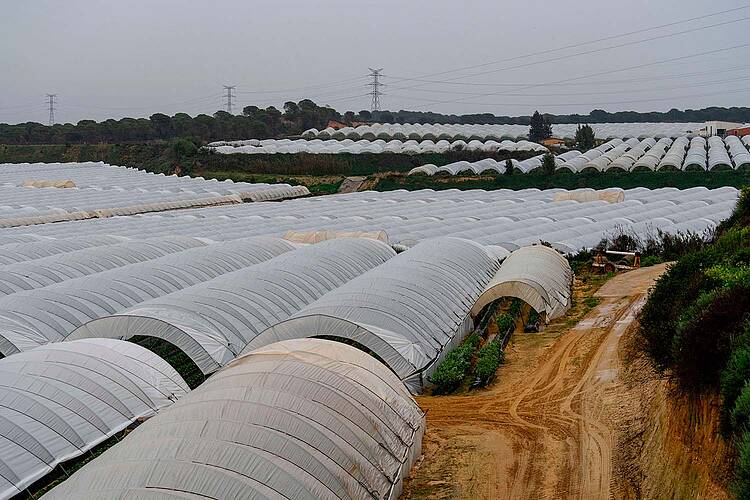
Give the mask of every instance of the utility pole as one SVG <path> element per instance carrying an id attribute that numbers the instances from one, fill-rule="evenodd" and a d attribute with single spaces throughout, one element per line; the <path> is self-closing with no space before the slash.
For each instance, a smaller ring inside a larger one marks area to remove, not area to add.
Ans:
<path id="1" fill-rule="evenodd" d="M 369 94 L 371 97 L 371 111 L 376 111 L 380 109 L 380 96 L 385 95 L 380 91 L 380 87 L 385 85 L 379 81 L 383 68 L 376 69 L 370 68 L 369 69 L 371 73 L 368 76 L 372 77 L 372 81 L 366 85 L 372 88 Z"/>
<path id="2" fill-rule="evenodd" d="M 49 111 L 49 126 L 54 126 L 54 114 L 57 94 L 46 94 Z"/>
<path id="3" fill-rule="evenodd" d="M 233 99 L 236 97 L 234 93 L 235 86 L 230 86 L 224 85 L 223 87 L 226 91 L 225 100 L 226 108 L 227 112 L 231 114 L 232 112 Z"/>

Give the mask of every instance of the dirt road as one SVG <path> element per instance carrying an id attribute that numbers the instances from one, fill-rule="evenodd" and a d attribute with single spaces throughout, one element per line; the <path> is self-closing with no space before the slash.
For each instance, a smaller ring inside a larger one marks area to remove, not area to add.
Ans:
<path id="1" fill-rule="evenodd" d="M 610 499 L 611 468 L 614 439 L 610 412 L 620 367 L 617 348 L 620 338 L 634 322 L 635 315 L 643 303 L 648 288 L 663 270 L 665 266 L 654 266 L 619 275 L 608 282 L 595 294 L 601 302 L 578 322 L 571 325 L 562 320 L 541 334 L 517 334 L 499 375 L 499 381 L 487 390 L 466 396 L 420 397 L 418 402 L 427 412 L 427 431 L 422 462 L 415 468 L 405 490 L 405 498 L 539 499 L 543 498 Z"/>

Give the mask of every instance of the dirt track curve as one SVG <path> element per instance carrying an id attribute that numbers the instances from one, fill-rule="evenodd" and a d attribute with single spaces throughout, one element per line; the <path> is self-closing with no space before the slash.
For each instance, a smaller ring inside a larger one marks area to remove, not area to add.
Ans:
<path id="1" fill-rule="evenodd" d="M 608 409 L 617 404 L 613 394 L 619 371 L 618 344 L 622 335 L 632 326 L 650 285 L 664 271 L 664 266 L 654 266 L 619 275 L 608 282 L 594 295 L 602 301 L 572 327 L 545 334 L 518 334 L 499 375 L 499 380 L 488 390 L 464 396 L 422 397 L 417 400 L 428 415 L 423 461 L 415 468 L 405 490 L 405 498 L 538 499 L 543 498 L 605 499 L 613 496 L 610 492 L 614 436 L 612 429 L 613 418 Z"/>

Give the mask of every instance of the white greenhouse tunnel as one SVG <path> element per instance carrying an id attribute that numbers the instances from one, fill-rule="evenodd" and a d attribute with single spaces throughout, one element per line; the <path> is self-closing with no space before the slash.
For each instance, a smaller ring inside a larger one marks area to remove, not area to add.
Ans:
<path id="1" fill-rule="evenodd" d="M 547 148 L 539 144 L 525 140 L 512 141 L 508 140 L 499 141 L 491 140 L 484 141 L 476 140 L 465 141 L 460 139 L 452 141 L 442 140 L 435 141 L 427 139 L 421 141 L 392 139 L 387 141 L 380 139 L 371 140 L 363 139 L 355 141 L 348 139 L 339 140 L 303 139 L 251 139 L 238 141 L 221 141 L 208 144 L 207 149 L 219 154 L 296 154 L 300 153 L 319 154 L 363 154 L 367 153 L 378 154 L 384 153 L 409 154 L 443 153 L 462 150 L 495 153 L 501 151 L 547 151 Z"/>
<path id="2" fill-rule="evenodd" d="M 235 358 L 257 334 L 287 318 L 314 301 L 358 276 L 382 264 L 395 255 L 394 251 L 384 243 L 370 238 L 340 238 L 326 241 L 283 254 L 259 264 L 222 275 L 200 284 L 138 304 L 117 314 L 105 316 L 82 325 L 70 333 L 68 340 L 102 337 L 128 339 L 137 336 L 148 336 L 163 339 L 184 351 L 205 375 L 211 373 Z"/>
<path id="3" fill-rule="evenodd" d="M 209 180 L 197 177 L 155 174 L 133 168 L 114 166 L 98 162 L 77 163 L 0 164 L 0 229 L 37 224 L 110 217 L 199 207 L 285 199 L 310 195 L 309 190 L 303 186 Z M 28 187 L 46 184 L 64 183 L 73 187 Z"/>
<path id="4" fill-rule="evenodd" d="M 127 342 L 108 339 L 89 339 L 73 342 L 48 344 L 29 351 L 0 359 L 0 498 L 9 498 L 22 492 L 36 480 L 51 472 L 58 464 L 82 455 L 95 446 L 113 436 L 140 419 L 150 417 L 188 392 L 188 386 L 176 371 L 164 360 L 143 347 Z"/>
<path id="5" fill-rule="evenodd" d="M 19 291 L 0 298 L 0 354 L 6 356 L 51 342 L 61 341 L 76 328 L 94 319 L 110 315 L 142 302 L 179 290 L 239 269 L 265 261 L 295 248 L 289 242 L 276 238 L 259 237 L 233 240 L 209 245 L 195 238 L 184 238 L 185 250 L 168 253 L 163 256 L 52 284 L 43 288 Z"/>
<path id="6" fill-rule="evenodd" d="M 43 497 L 49 499 L 118 498 L 141 496 L 208 498 L 260 498 L 317 499 L 372 498 L 395 500 L 402 491 L 402 481 L 419 455 L 425 426 L 424 415 L 398 378 L 374 358 L 352 347 L 320 339 L 302 339 L 272 344 L 242 356 L 215 374 L 207 382 L 133 431 L 125 440 L 107 451 Z"/>
<path id="7" fill-rule="evenodd" d="M 403 124 L 375 123 L 353 127 L 345 127 L 338 130 L 327 128 L 323 130 L 309 129 L 302 134 L 305 139 L 365 140 L 415 140 L 419 141 L 427 139 L 434 140 L 507 140 L 526 139 L 529 131 L 529 125 L 456 124 Z M 677 137 L 695 133 L 704 127 L 704 123 L 590 123 L 596 137 L 606 139 L 620 137 Z M 555 137 L 574 139 L 578 124 L 553 124 L 553 133 Z"/>
<path id="8" fill-rule="evenodd" d="M 731 135 L 725 139 L 715 136 L 705 139 L 701 137 L 688 138 L 683 136 L 675 139 L 664 137 L 659 138 L 649 137 L 641 139 L 632 138 L 624 140 L 618 138 L 612 139 L 584 153 L 574 150 L 555 155 L 555 171 L 574 173 L 592 171 L 604 172 L 615 171 L 625 172 L 675 170 L 701 170 L 706 171 L 733 170 L 750 168 L 750 153 L 747 148 L 750 143 L 750 135 L 741 139 Z M 529 173 L 541 169 L 543 154 L 521 161 L 514 159 L 497 161 L 491 157 L 471 162 L 465 161 L 452 162 L 439 167 L 433 164 L 421 165 L 410 170 L 407 175 L 460 175 L 505 174 L 509 160 L 516 172 Z"/>

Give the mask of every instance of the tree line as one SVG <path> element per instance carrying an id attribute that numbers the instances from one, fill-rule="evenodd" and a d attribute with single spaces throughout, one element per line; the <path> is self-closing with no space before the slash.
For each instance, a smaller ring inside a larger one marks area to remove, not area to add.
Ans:
<path id="1" fill-rule="evenodd" d="M 92 120 L 82 120 L 75 124 L 68 123 L 49 126 L 34 122 L 11 124 L 0 123 L 0 144 L 61 144 L 132 143 L 171 140 L 177 138 L 190 138 L 202 142 L 256 138 L 275 138 L 298 135 L 310 128 L 323 129 L 331 119 L 348 124 L 359 122 L 406 123 L 506 124 L 535 125 L 535 129 L 542 131 L 540 137 L 547 137 L 553 124 L 567 123 L 626 122 L 701 122 L 709 120 L 750 122 L 750 108 L 709 108 L 694 110 L 643 113 L 627 111 L 611 113 L 601 110 L 595 110 L 586 115 L 573 114 L 567 115 L 542 114 L 536 113 L 532 116 L 498 116 L 491 114 L 447 115 L 429 112 L 405 111 L 348 111 L 343 114 L 328 106 L 321 106 L 308 99 L 297 102 L 288 101 L 281 110 L 272 106 L 265 108 L 247 106 L 237 115 L 218 110 L 214 115 L 200 114 L 193 117 L 183 112 L 171 116 L 158 112 L 147 118 L 134 118 L 110 119 L 99 122 Z"/>

